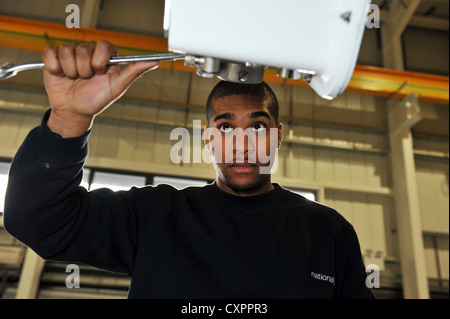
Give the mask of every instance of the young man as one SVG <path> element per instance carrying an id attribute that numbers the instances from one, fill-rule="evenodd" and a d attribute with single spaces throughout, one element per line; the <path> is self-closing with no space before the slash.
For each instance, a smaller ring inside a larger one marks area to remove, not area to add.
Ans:
<path id="1" fill-rule="evenodd" d="M 46 50 L 44 54 L 44 79 L 51 106 L 45 114 L 41 125 L 30 132 L 15 156 L 11 167 L 5 204 L 4 223 L 6 229 L 45 259 L 88 264 L 106 270 L 126 273 L 132 278 L 128 298 L 373 298 L 372 292 L 365 285 L 366 275 L 356 234 L 350 224 L 334 210 L 299 196 L 270 181 L 270 157 L 281 143 L 282 127 L 278 120 L 278 103 L 272 91 L 266 84 L 246 85 L 221 82 L 214 88 L 207 102 L 208 126 L 205 131 L 205 142 L 212 152 L 218 179 L 211 185 L 177 190 L 167 185 L 151 186 L 118 192 L 104 189 L 87 192 L 80 184 L 83 165 L 88 153 L 88 137 L 95 117 L 124 93 L 134 80 L 147 70 L 156 67 L 156 63 L 133 64 L 122 70 L 115 66 L 107 66 L 107 62 L 116 50 L 108 42 L 73 44 Z"/>

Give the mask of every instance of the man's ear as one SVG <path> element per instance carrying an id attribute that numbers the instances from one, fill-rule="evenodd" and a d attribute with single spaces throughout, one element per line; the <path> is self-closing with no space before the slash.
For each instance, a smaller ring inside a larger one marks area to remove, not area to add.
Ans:
<path id="1" fill-rule="evenodd" d="M 282 141 L 283 129 L 283 124 L 280 122 L 277 127 L 278 131 L 278 146 L 277 148 L 279 149 L 281 145 Z"/>

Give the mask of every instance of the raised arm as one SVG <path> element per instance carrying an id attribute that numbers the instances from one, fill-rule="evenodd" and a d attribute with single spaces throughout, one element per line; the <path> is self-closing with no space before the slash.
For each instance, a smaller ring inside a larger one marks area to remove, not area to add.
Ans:
<path id="1" fill-rule="evenodd" d="M 22 144 L 12 162 L 5 201 L 4 226 L 8 232 L 33 249 L 45 259 L 83 262 L 97 267 L 116 271 L 131 272 L 135 242 L 136 216 L 130 209 L 133 198 L 133 192 L 113 192 L 107 189 L 90 192 L 79 186 L 82 178 L 82 168 L 88 153 L 88 138 L 94 118 L 124 93 L 129 86 L 146 70 L 156 67 L 156 63 L 142 63 L 128 66 L 120 71 L 118 66 L 107 66 L 107 62 L 116 49 L 107 42 L 78 44 L 72 44 L 46 50 L 44 54 L 45 69 L 44 74 L 46 88 L 52 108 L 44 115 L 41 125 L 33 129 Z"/>

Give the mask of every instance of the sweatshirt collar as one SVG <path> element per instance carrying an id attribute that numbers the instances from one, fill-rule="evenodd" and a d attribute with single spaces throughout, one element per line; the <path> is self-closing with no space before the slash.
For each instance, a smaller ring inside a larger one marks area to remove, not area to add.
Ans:
<path id="1" fill-rule="evenodd" d="M 220 189 L 215 180 L 213 183 L 207 186 L 207 190 L 215 199 L 220 201 L 223 205 L 234 208 L 232 209 L 253 210 L 268 205 L 268 204 L 276 201 L 280 201 L 283 190 L 281 186 L 276 183 L 271 183 L 274 187 L 273 189 L 265 193 L 251 196 L 239 196 L 227 193 Z"/>

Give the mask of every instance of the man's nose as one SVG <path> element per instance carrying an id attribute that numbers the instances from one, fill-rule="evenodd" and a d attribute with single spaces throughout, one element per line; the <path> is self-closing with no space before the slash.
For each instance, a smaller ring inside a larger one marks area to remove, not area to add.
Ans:
<path id="1" fill-rule="evenodd" d="M 235 131 L 234 138 L 234 142 L 233 146 L 236 153 L 241 154 L 250 153 L 254 151 L 254 144 L 251 137 L 247 132 L 239 128 Z"/>

